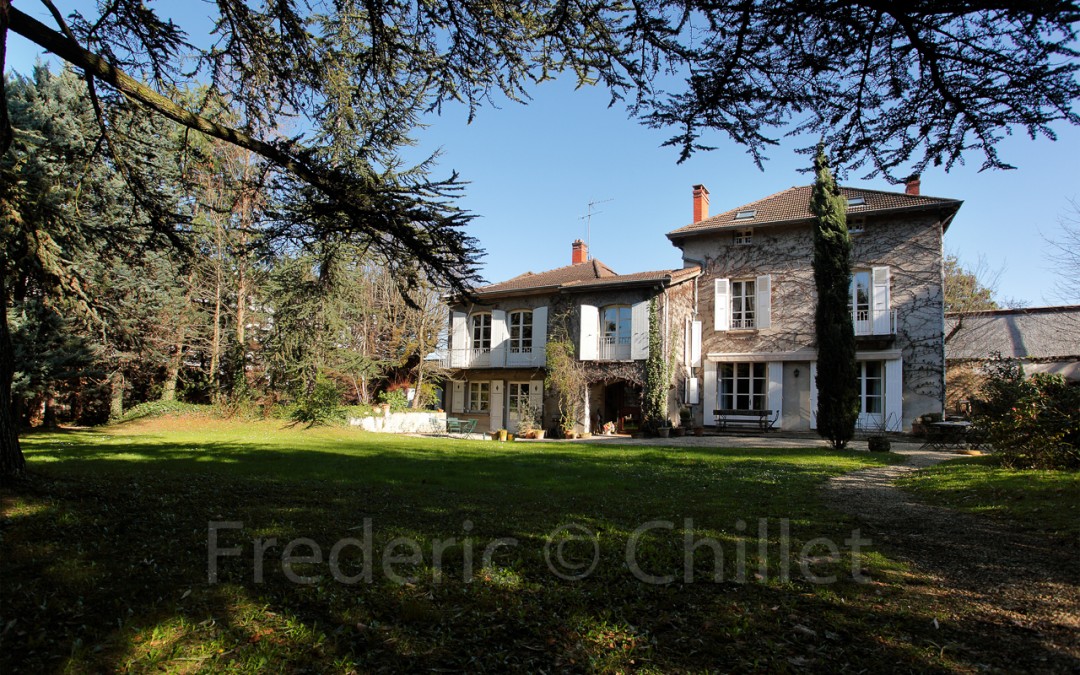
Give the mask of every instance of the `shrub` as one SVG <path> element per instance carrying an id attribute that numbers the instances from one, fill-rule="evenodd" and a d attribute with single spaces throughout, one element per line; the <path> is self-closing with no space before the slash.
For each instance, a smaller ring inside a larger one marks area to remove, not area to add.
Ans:
<path id="1" fill-rule="evenodd" d="M 378 393 L 378 402 L 382 404 L 389 404 L 392 411 L 401 411 L 406 410 L 409 406 L 408 396 L 405 390 L 401 389 L 395 389 Z"/>
<path id="2" fill-rule="evenodd" d="M 188 403 L 175 400 L 171 401 L 164 401 L 158 400 L 145 402 L 137 405 L 128 410 L 116 422 L 124 422 L 139 419 L 160 417 L 168 415 L 211 415 L 216 412 L 212 406 Z"/>
<path id="3" fill-rule="evenodd" d="M 1026 379 L 1021 363 L 999 357 L 988 366 L 987 377 L 974 408 L 974 422 L 997 452 L 1003 465 L 1013 468 L 1080 469 L 1080 389 L 1068 385 L 1061 375 L 1038 374 Z"/>
<path id="4" fill-rule="evenodd" d="M 341 405 L 342 393 L 338 384 L 332 379 L 319 372 L 311 391 L 299 397 L 296 402 L 296 407 L 290 416 L 294 421 L 308 424 L 312 426 L 342 421 L 343 415 L 343 409 Z"/>

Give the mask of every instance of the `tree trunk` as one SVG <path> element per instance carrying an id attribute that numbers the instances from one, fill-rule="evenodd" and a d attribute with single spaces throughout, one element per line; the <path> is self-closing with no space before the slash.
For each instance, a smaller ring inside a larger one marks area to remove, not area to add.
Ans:
<path id="1" fill-rule="evenodd" d="M 7 317 L 6 266 L 0 261 L 0 483 L 7 483 L 23 477 L 25 473 L 25 459 L 21 451 L 18 435 L 18 428 L 14 410 L 11 390 L 15 369 L 13 346 L 9 330 Z"/>
<path id="2" fill-rule="evenodd" d="M 44 397 L 42 423 L 43 428 L 50 429 L 54 429 L 58 428 L 58 424 L 56 414 L 56 402 L 54 393 L 49 390 Z"/>
<path id="3" fill-rule="evenodd" d="M 166 367 L 166 374 L 160 399 L 162 401 L 175 401 L 180 368 L 182 364 L 183 347 L 185 330 L 181 326 L 174 353 L 170 357 Z"/>
<path id="4" fill-rule="evenodd" d="M 124 380 L 123 373 L 119 368 L 111 374 L 110 378 L 111 392 L 109 420 L 115 420 L 122 417 L 124 411 L 123 406 Z"/>

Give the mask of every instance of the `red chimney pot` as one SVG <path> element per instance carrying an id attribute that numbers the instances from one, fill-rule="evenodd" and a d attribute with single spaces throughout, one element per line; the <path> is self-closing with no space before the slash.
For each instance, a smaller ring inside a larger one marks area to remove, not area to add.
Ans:
<path id="1" fill-rule="evenodd" d="M 693 222 L 696 223 L 709 218 L 709 192 L 704 185 L 699 184 L 693 186 Z"/>
<path id="2" fill-rule="evenodd" d="M 583 263 L 588 261 L 588 247 L 582 240 L 578 239 L 572 243 L 572 264 L 576 264 Z"/>
<path id="3" fill-rule="evenodd" d="M 905 194 L 917 196 L 920 195 L 920 190 L 921 182 L 919 174 L 914 174 L 906 181 Z"/>

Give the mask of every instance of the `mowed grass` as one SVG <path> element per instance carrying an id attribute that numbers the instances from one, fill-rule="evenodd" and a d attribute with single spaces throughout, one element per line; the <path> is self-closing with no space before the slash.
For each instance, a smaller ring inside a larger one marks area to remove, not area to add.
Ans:
<path id="1" fill-rule="evenodd" d="M 141 421 L 98 430 L 29 434 L 23 440 L 34 481 L 3 492 L 0 574 L 0 668 L 3 672 L 194 671 L 356 672 L 421 670 L 650 672 L 729 670 L 968 669 L 975 663 L 1008 664 L 1008 655 L 942 648 L 950 636 L 935 625 L 943 609 L 920 578 L 870 547 L 856 562 L 864 583 L 856 583 L 846 544 L 854 524 L 821 505 L 820 486 L 830 476 L 899 459 L 895 456 L 823 450 L 746 450 L 475 442 L 368 434 L 350 429 L 291 429 L 278 422 L 241 423 L 199 417 Z M 229 522 L 218 530 L 218 546 L 237 555 L 210 556 L 209 523 Z M 284 548 L 299 537 L 290 554 L 310 560 L 282 567 Z M 836 543 L 838 556 L 822 544 L 803 548 L 819 536 Z M 216 584 L 207 579 L 212 559 L 217 567 Z"/>
<path id="2" fill-rule="evenodd" d="M 998 518 L 1019 529 L 1063 538 L 1074 544 L 1080 543 L 1080 471 L 1017 470 L 1001 467 L 992 455 L 953 460 L 911 474 L 899 482 L 900 486 L 915 493 L 920 499 L 931 503 Z"/>

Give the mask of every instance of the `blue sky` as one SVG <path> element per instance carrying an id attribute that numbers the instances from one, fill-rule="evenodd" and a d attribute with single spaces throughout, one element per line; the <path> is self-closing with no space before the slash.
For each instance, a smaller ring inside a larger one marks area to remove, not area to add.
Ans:
<path id="1" fill-rule="evenodd" d="M 711 192 L 711 213 L 718 213 L 794 185 L 809 184 L 811 176 L 799 172 L 810 160 L 794 152 L 800 143 L 791 140 L 771 149 L 764 171 L 759 171 L 742 148 L 720 136 L 703 139 L 718 149 L 699 153 L 679 165 L 677 149 L 660 147 L 669 134 L 641 127 L 619 106 L 608 108 L 608 96 L 600 88 L 576 90 L 564 80 L 537 87 L 528 106 L 508 101 L 482 109 L 470 126 L 464 110 L 451 106 L 417 133 L 416 159 L 440 149 L 436 177 L 456 171 L 469 183 L 461 205 L 479 216 L 469 230 L 486 252 L 482 272 L 489 281 L 500 281 L 525 271 L 538 271 L 569 264 L 571 243 L 575 238 L 589 239 L 591 254 L 621 273 L 681 266 L 679 255 L 664 234 L 691 221 L 691 186 L 702 182 Z M 979 172 L 982 155 L 970 154 L 967 165 L 923 172 L 922 194 L 965 200 L 945 237 L 946 251 L 958 254 L 967 268 L 984 267 L 995 281 L 998 297 L 1037 306 L 1063 302 L 1046 240 L 1059 236 L 1061 219 L 1070 213 L 1069 199 L 1080 199 L 1080 129 L 1059 125 L 1057 142 L 1017 135 L 1000 145 L 1000 155 L 1018 170 Z M 8 33 L 8 68 L 28 72 L 41 51 L 18 35 Z M 883 190 L 900 189 L 881 180 L 861 181 L 856 172 L 844 184 Z M 585 219 L 590 201 L 596 203 L 588 230 Z"/>

